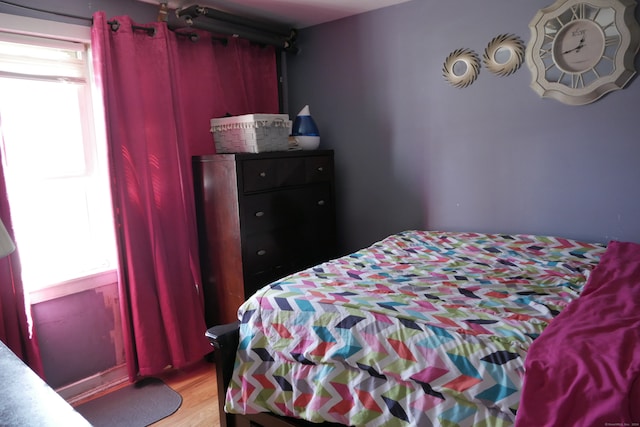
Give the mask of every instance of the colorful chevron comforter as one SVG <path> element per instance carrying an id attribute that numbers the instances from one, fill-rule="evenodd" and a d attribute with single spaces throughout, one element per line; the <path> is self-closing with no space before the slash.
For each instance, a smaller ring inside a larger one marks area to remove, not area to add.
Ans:
<path id="1" fill-rule="evenodd" d="M 389 237 L 365 249 L 286 277 L 260 290 L 240 308 L 240 342 L 232 380 L 227 392 L 225 411 L 233 413 L 270 412 L 316 422 L 329 421 L 346 425 L 371 426 L 461 426 L 512 425 L 518 408 L 526 355 L 530 344 L 562 309 L 577 297 L 606 248 L 601 245 L 543 236 L 407 231 Z"/>

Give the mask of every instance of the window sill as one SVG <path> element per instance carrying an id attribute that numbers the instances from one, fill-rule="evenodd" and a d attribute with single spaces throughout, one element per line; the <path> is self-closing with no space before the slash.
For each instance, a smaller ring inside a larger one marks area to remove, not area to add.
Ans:
<path id="1" fill-rule="evenodd" d="M 117 283 L 118 279 L 116 270 L 112 270 L 63 282 L 59 284 L 32 291 L 29 294 L 30 303 L 35 304 L 73 294 L 103 286 Z"/>

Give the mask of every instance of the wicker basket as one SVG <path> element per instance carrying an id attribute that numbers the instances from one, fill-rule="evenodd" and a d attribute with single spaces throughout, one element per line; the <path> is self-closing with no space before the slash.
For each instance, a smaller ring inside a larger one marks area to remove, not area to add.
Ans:
<path id="1" fill-rule="evenodd" d="M 211 119 L 211 129 L 217 153 L 256 153 L 270 151 L 287 151 L 289 147 L 288 139 L 291 132 L 292 123 L 286 114 L 250 114 L 221 118 Z"/>

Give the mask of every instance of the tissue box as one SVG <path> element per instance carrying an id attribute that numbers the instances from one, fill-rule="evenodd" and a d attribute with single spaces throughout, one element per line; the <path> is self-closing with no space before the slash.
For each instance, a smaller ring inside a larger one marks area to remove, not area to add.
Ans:
<path id="1" fill-rule="evenodd" d="M 287 114 L 249 114 L 237 116 L 211 119 L 211 129 L 217 153 L 256 153 L 270 151 L 287 151 L 289 147 L 288 139 L 291 132 L 292 123 Z"/>

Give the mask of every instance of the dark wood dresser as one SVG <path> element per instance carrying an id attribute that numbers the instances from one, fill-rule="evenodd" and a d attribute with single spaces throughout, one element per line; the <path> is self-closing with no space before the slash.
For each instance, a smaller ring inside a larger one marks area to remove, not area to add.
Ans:
<path id="1" fill-rule="evenodd" d="M 255 154 L 224 154 L 193 157 L 194 182 L 206 320 L 208 327 L 237 320 L 237 309 L 248 297 L 261 287 L 286 275 L 329 259 L 336 256 L 335 198 L 334 194 L 333 151 L 329 150 L 270 152 Z"/>

